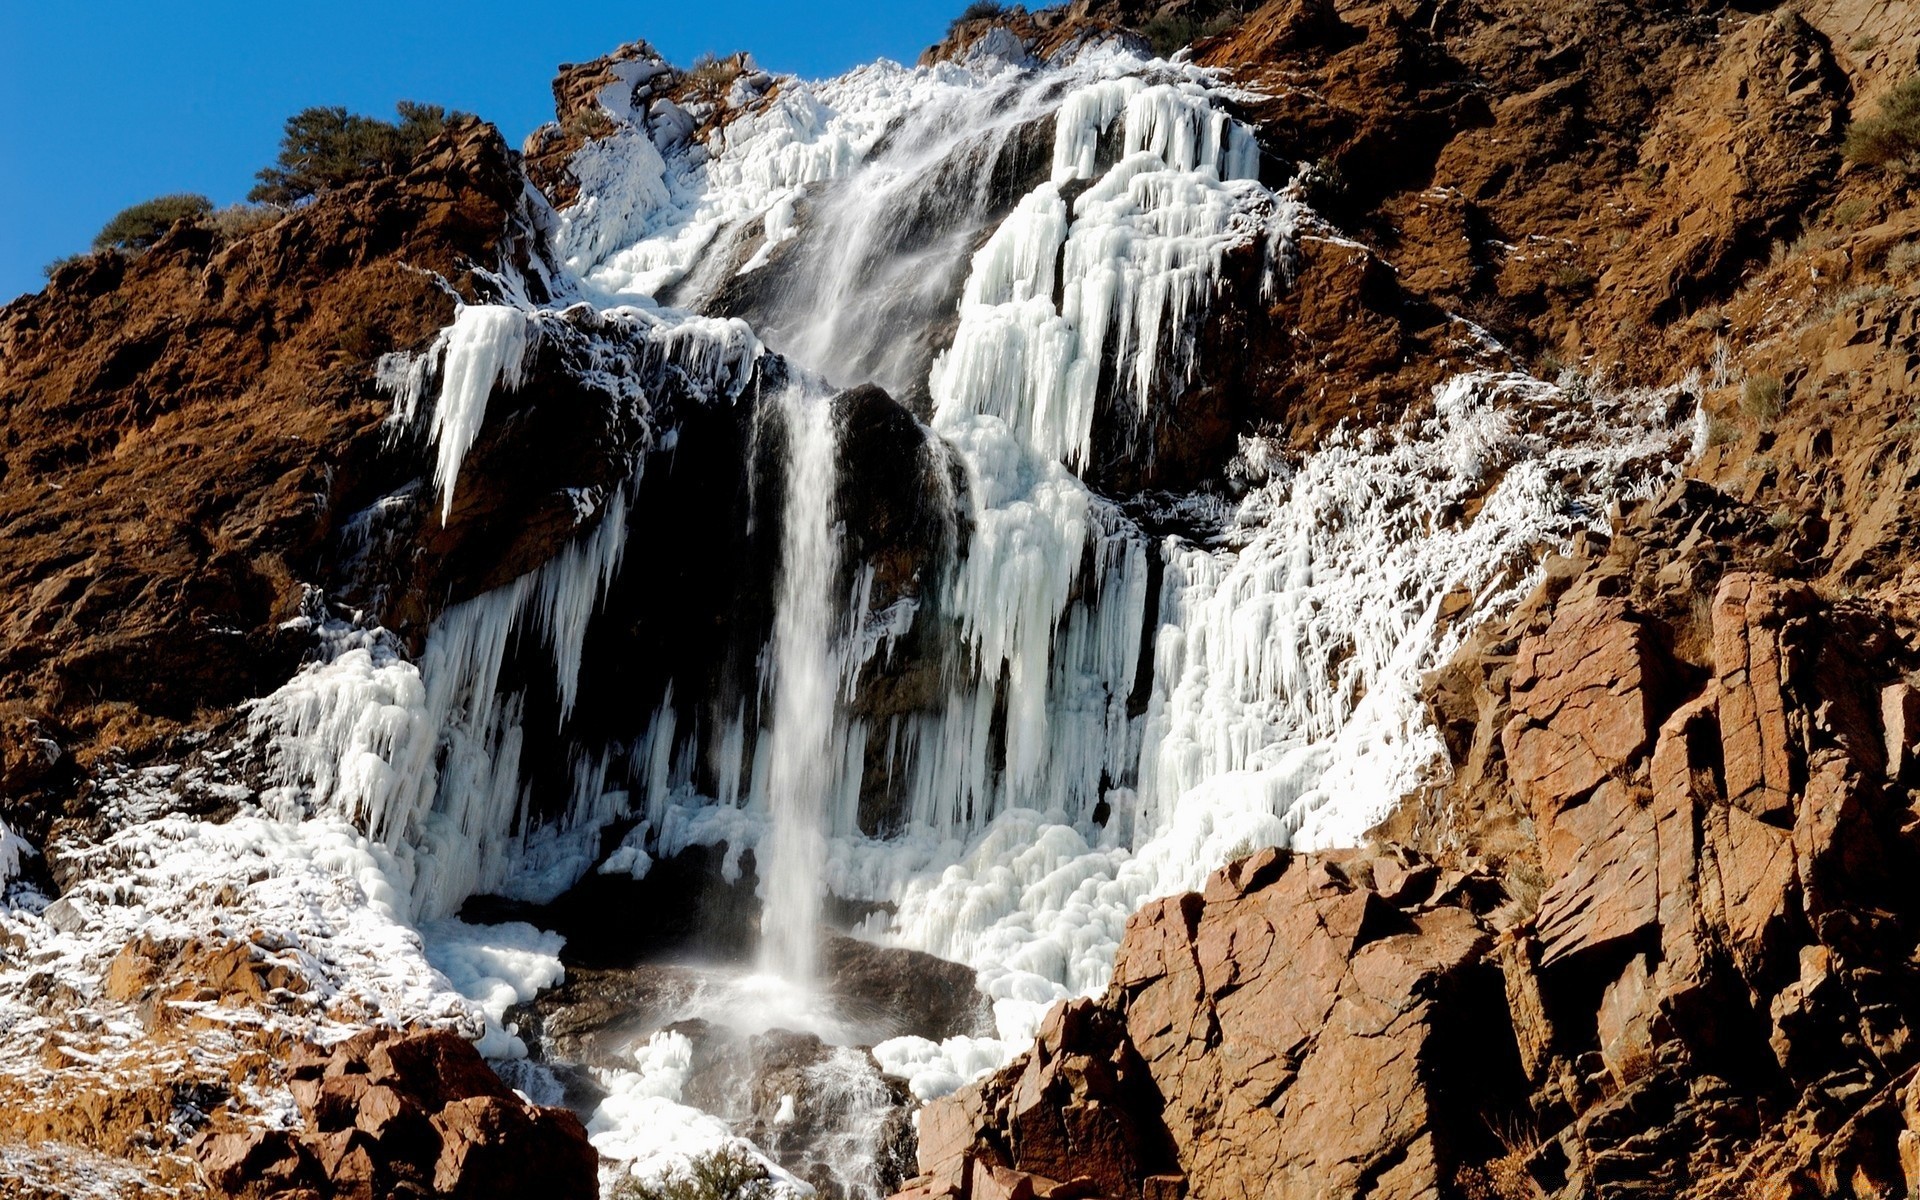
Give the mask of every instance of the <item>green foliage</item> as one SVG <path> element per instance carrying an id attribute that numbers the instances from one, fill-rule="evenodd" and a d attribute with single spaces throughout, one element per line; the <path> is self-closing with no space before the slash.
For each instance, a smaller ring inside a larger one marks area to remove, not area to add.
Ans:
<path id="1" fill-rule="evenodd" d="M 656 1181 L 648 1182 L 630 1176 L 621 1180 L 612 1190 L 613 1200 L 771 1200 L 775 1193 L 774 1185 L 764 1165 L 742 1149 L 732 1146 L 692 1160 L 687 1168 L 670 1172 Z"/>
<path id="2" fill-rule="evenodd" d="M 288 118 L 276 166 L 262 169 L 248 199 L 255 202 L 290 206 L 347 183 L 404 170 L 427 144 L 450 123 L 469 116 L 440 106 L 403 101 L 396 105 L 397 123 L 349 113 L 343 106 L 311 107 Z"/>
<path id="3" fill-rule="evenodd" d="M 151 245 L 181 220 L 202 218 L 212 211 L 214 206 L 207 197 L 195 194 L 172 194 L 158 197 L 126 208 L 112 218 L 93 239 L 92 246 L 95 251 L 110 249 L 141 250 Z"/>
<path id="4" fill-rule="evenodd" d="M 1876 115 L 1854 121 L 1848 128 L 1844 149 L 1847 158 L 1859 165 L 1910 172 L 1920 169 L 1920 76 L 1901 83 L 1883 99 Z"/>
<path id="5" fill-rule="evenodd" d="M 1748 416 L 1762 420 L 1771 420 L 1779 416 L 1782 410 L 1784 389 L 1782 381 L 1776 376 L 1768 374 L 1756 374 L 1748 377 L 1742 385 L 1740 407 Z"/>

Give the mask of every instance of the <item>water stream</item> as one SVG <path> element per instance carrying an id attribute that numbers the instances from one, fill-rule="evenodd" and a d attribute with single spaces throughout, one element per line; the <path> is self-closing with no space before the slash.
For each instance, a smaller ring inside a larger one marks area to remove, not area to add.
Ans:
<path id="1" fill-rule="evenodd" d="M 773 643 L 774 702 L 768 765 L 769 833 L 762 843 L 764 871 L 761 962 L 763 969 L 804 987 L 814 980 L 824 886 L 822 871 L 826 858 L 828 793 L 834 786 L 837 710 L 844 677 L 835 608 L 841 554 L 833 510 L 837 461 L 831 397 L 795 384 L 783 392 L 778 403 L 786 435 L 785 489 L 778 598 Z"/>

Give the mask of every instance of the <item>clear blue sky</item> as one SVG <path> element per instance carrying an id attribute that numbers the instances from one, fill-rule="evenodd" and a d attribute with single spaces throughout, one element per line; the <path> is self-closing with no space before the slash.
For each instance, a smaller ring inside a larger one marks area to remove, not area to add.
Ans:
<path id="1" fill-rule="evenodd" d="M 322 0 L 315 2 L 0 0 L 0 303 L 43 285 L 43 264 L 83 249 L 107 218 L 131 203 L 168 192 L 201 192 L 221 204 L 242 199 L 256 170 L 274 159 L 283 119 L 303 107 L 330 103 L 385 117 L 399 98 L 433 102 L 477 113 L 499 125 L 513 145 L 551 115 L 550 81 L 557 63 L 589 60 L 628 40 L 645 37 L 674 62 L 687 63 L 701 53 L 751 50 L 766 69 L 822 77 L 883 55 L 907 63 L 938 37 L 966 0 L 804 0 L 680 0 L 652 3 L 587 0 L 541 3 Z"/>

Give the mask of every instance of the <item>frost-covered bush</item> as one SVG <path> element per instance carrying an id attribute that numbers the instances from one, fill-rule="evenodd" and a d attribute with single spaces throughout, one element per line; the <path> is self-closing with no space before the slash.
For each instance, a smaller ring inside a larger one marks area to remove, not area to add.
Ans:
<path id="1" fill-rule="evenodd" d="M 1845 153 L 1849 160 L 1866 166 L 1900 169 L 1911 172 L 1920 170 L 1920 75 L 1902 83 L 1884 98 L 1875 115 L 1854 121 L 1846 132 Z"/>
<path id="2" fill-rule="evenodd" d="M 201 218 L 213 211 L 213 204 L 207 197 L 196 194 L 169 194 L 133 205 L 116 214 L 93 239 L 92 246 L 97 251 L 112 249 L 141 250 L 151 245 L 181 220 Z"/>
<path id="3" fill-rule="evenodd" d="M 396 105 L 397 123 L 350 113 L 341 106 L 312 107 L 291 116 L 286 123 L 277 165 L 263 169 L 248 198 L 256 203 L 294 205 L 326 190 L 352 182 L 404 170 L 432 139 L 453 122 L 469 116 L 434 105 L 402 101 Z"/>

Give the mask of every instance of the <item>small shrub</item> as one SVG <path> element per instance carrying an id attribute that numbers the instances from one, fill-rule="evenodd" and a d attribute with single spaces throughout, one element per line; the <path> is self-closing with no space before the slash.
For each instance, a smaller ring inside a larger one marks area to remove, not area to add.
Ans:
<path id="1" fill-rule="evenodd" d="M 1006 5 L 990 0 L 974 0 L 957 16 L 952 24 L 954 27 L 967 22 L 1002 19 L 1009 15 L 1010 9 Z"/>
<path id="2" fill-rule="evenodd" d="M 1565 292 L 1574 292 L 1588 290 L 1595 281 L 1594 276 L 1579 264 L 1568 263 L 1562 265 L 1555 270 L 1550 281 L 1555 289 Z"/>
<path id="3" fill-rule="evenodd" d="M 1910 168 L 1920 153 L 1920 76 L 1901 83 L 1883 99 L 1875 116 L 1855 120 L 1847 130 L 1843 152 L 1849 160 L 1864 166 L 1879 168 Z"/>
<path id="4" fill-rule="evenodd" d="M 1831 211 L 1830 220 L 1833 225 L 1844 227 L 1850 227 L 1858 223 L 1868 212 L 1869 206 L 1864 199 L 1852 199 L 1841 203 Z"/>
<path id="5" fill-rule="evenodd" d="M 771 1200 L 775 1193 L 774 1185 L 764 1165 L 738 1146 L 730 1146 L 691 1161 L 686 1168 L 672 1171 L 652 1182 L 629 1176 L 621 1180 L 612 1190 L 613 1200 Z"/>
<path id="6" fill-rule="evenodd" d="M 1850 48 L 1853 52 L 1861 54 L 1869 53 L 1880 45 L 1878 34 L 1868 33 L 1857 38 L 1851 43 Z"/>
<path id="7" fill-rule="evenodd" d="M 43 275 L 50 280 L 62 269 L 70 265 L 81 261 L 90 256 L 86 254 L 76 254 L 59 258 L 45 265 L 42 269 Z"/>
<path id="8" fill-rule="evenodd" d="M 1895 288 L 1885 285 L 1860 285 L 1837 293 L 1828 298 L 1816 311 L 1819 318 L 1830 318 L 1841 313 L 1851 311 L 1875 302 L 1891 298 L 1898 294 Z"/>
<path id="9" fill-rule="evenodd" d="M 738 58 L 721 59 L 710 53 L 701 55 L 686 72 L 685 77 L 690 91 L 698 98 L 717 103 L 725 98 L 734 81 L 742 72 Z"/>
<path id="10" fill-rule="evenodd" d="M 1223 12 L 1201 19 L 1183 15 L 1157 16 L 1140 29 L 1156 56 L 1168 58 L 1181 49 L 1197 41 L 1220 34 L 1232 26 L 1235 18 L 1232 14 Z"/>
<path id="11" fill-rule="evenodd" d="M 569 136 L 583 140 L 592 140 L 608 136 L 614 132 L 616 127 L 612 118 L 596 105 L 578 110 L 567 119 L 563 129 Z"/>
<path id="12" fill-rule="evenodd" d="M 1718 332 L 1727 328 L 1730 323 L 1723 310 L 1717 306 L 1711 306 L 1697 310 L 1691 316 L 1688 322 L 1693 328 L 1708 332 Z"/>
<path id="13" fill-rule="evenodd" d="M 208 197 L 195 194 L 170 194 L 127 207 L 112 218 L 93 239 L 92 246 L 95 251 L 115 248 L 134 251 L 142 250 L 153 244 L 179 221 L 204 217 L 214 209 Z"/>
<path id="14" fill-rule="evenodd" d="M 1782 410 L 1783 384 L 1779 377 L 1768 374 L 1755 374 L 1748 377 L 1742 385 L 1740 404 L 1742 411 L 1751 417 L 1763 420 L 1771 420 L 1779 416 Z"/>
<path id="15" fill-rule="evenodd" d="M 285 215 L 285 210 L 273 205 L 239 203 L 221 208 L 208 216 L 205 221 L 219 235 L 223 242 L 231 242 L 275 224 Z"/>
<path id="16" fill-rule="evenodd" d="M 1299 176 L 1303 198 L 1310 207 L 1324 216 L 1339 212 L 1348 198 L 1350 190 L 1347 179 L 1335 161 L 1322 157 L 1307 167 Z"/>
<path id="17" fill-rule="evenodd" d="M 286 123 L 277 165 L 262 170 L 248 200 L 291 207 L 324 191 L 356 181 L 402 171 L 447 125 L 470 116 L 434 105 L 403 101 L 396 104 L 397 123 L 349 113 L 343 106 L 311 107 L 293 115 Z"/>
<path id="18" fill-rule="evenodd" d="M 1718 416 L 1709 416 L 1707 425 L 1706 444 L 1709 448 L 1730 443 L 1738 439 L 1740 431 L 1734 423 Z"/>

